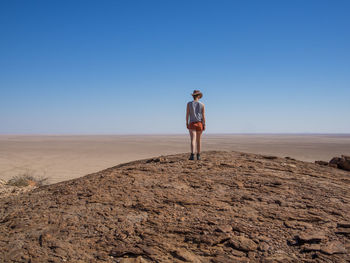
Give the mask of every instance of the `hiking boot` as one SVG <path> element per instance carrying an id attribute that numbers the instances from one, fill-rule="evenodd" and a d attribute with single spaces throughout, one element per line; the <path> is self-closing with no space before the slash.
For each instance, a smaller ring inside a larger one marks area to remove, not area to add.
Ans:
<path id="1" fill-rule="evenodd" d="M 192 152 L 189 158 L 189 160 L 194 160 L 194 154 Z"/>
<path id="2" fill-rule="evenodd" d="M 197 160 L 201 160 L 200 154 L 197 153 Z"/>

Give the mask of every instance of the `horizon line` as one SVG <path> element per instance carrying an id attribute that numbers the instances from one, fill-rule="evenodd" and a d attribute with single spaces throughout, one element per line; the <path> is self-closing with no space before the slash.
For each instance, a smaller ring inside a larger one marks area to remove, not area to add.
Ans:
<path id="1" fill-rule="evenodd" d="M 0 133 L 0 136 L 154 136 L 161 135 L 159 136 L 166 135 L 188 135 L 188 133 Z M 341 135 L 350 136 L 350 131 L 349 133 L 339 132 L 341 133 L 329 132 L 273 132 L 235 132 L 227 133 L 223 132 L 221 133 L 203 133 L 209 135 Z"/>

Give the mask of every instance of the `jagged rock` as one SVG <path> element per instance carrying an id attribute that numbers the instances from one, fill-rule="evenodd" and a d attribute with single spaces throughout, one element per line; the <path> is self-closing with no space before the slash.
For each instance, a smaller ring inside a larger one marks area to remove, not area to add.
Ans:
<path id="1" fill-rule="evenodd" d="M 306 222 L 294 220 L 286 220 L 285 222 L 284 220 L 284 225 L 289 228 L 296 229 L 312 229 L 312 224 Z"/>
<path id="2" fill-rule="evenodd" d="M 331 164 L 336 164 L 337 165 L 341 159 L 340 157 L 334 157 L 328 162 Z"/>
<path id="3" fill-rule="evenodd" d="M 341 242 L 337 241 L 333 241 L 331 242 L 330 242 L 321 247 L 320 251 L 323 253 L 331 255 L 336 254 L 343 254 L 347 253 L 347 251 L 345 247 Z"/>
<path id="4" fill-rule="evenodd" d="M 127 262 L 249 262 L 313 262 L 316 254 L 320 262 L 350 262 L 349 222 L 345 221 L 350 213 L 350 174 L 345 171 L 325 168 L 316 164 L 281 158 L 265 158 L 260 155 L 218 151 L 214 152 L 203 152 L 201 161 L 188 161 L 188 154 L 169 155 L 127 163 L 76 179 L 23 191 L 9 190 L 5 184 L 6 195 L 0 191 L 0 262 L 104 262 L 108 263 Z M 302 238 L 293 239 L 297 234 Z"/>
<path id="5" fill-rule="evenodd" d="M 343 155 L 340 157 L 335 157 L 330 160 L 329 164 L 338 166 L 337 167 L 337 168 L 342 169 L 348 171 L 350 171 L 350 157 L 348 156 Z"/>
<path id="6" fill-rule="evenodd" d="M 319 251 L 321 249 L 321 245 L 319 244 L 305 244 L 301 246 L 302 251 L 306 252 Z"/>
<path id="7" fill-rule="evenodd" d="M 297 239 L 302 243 L 317 243 L 321 242 L 321 241 L 326 239 L 325 233 L 321 231 L 316 232 L 302 233 L 297 236 Z"/>
<path id="8" fill-rule="evenodd" d="M 350 157 L 342 155 L 342 157 L 339 163 L 338 164 L 339 168 L 347 171 L 350 171 Z"/>
<path id="9" fill-rule="evenodd" d="M 219 226 L 216 230 L 219 232 L 225 232 L 223 233 L 227 232 L 231 232 L 232 230 L 232 226 L 228 225 L 221 225 L 223 226 Z"/>
<path id="10" fill-rule="evenodd" d="M 245 252 L 252 251 L 256 250 L 258 246 L 257 245 L 254 241 L 250 239 L 243 236 L 235 236 L 228 240 L 226 244 L 238 250 L 245 251 Z"/>
<path id="11" fill-rule="evenodd" d="M 234 249 L 231 248 L 230 250 L 230 254 L 234 255 L 232 256 L 241 257 L 246 257 L 246 253 L 242 251 Z"/>

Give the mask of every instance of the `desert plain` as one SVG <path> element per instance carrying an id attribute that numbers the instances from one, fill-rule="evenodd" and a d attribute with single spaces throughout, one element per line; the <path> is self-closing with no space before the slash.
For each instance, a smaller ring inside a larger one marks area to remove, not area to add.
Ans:
<path id="1" fill-rule="evenodd" d="M 35 176 L 48 178 L 48 183 L 55 183 L 79 177 L 92 173 L 126 162 L 157 156 L 190 152 L 189 137 L 186 133 L 176 135 L 0 135 L 0 179 L 6 181 L 15 176 L 26 173 Z M 302 161 L 313 162 L 317 160 L 329 161 L 333 156 L 350 155 L 350 135 L 320 134 L 204 134 L 202 141 L 202 151 L 234 151 L 259 154 L 267 154 L 282 157 L 288 156 Z"/>

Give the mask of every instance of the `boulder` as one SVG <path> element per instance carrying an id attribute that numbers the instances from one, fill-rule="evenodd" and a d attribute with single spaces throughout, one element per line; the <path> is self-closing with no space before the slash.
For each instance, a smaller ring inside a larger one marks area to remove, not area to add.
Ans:
<path id="1" fill-rule="evenodd" d="M 350 158 L 347 156 L 342 155 L 342 157 L 339 163 L 338 162 L 338 167 L 341 169 L 348 171 L 350 171 Z"/>
<path id="2" fill-rule="evenodd" d="M 342 157 L 335 157 L 331 159 L 329 163 L 331 167 L 332 166 L 337 166 L 337 168 L 342 169 L 348 171 L 350 171 L 350 157 L 345 155 L 340 156 Z"/>
<path id="3" fill-rule="evenodd" d="M 340 157 L 334 157 L 328 162 L 331 164 L 336 164 L 337 165 L 341 159 Z"/>

